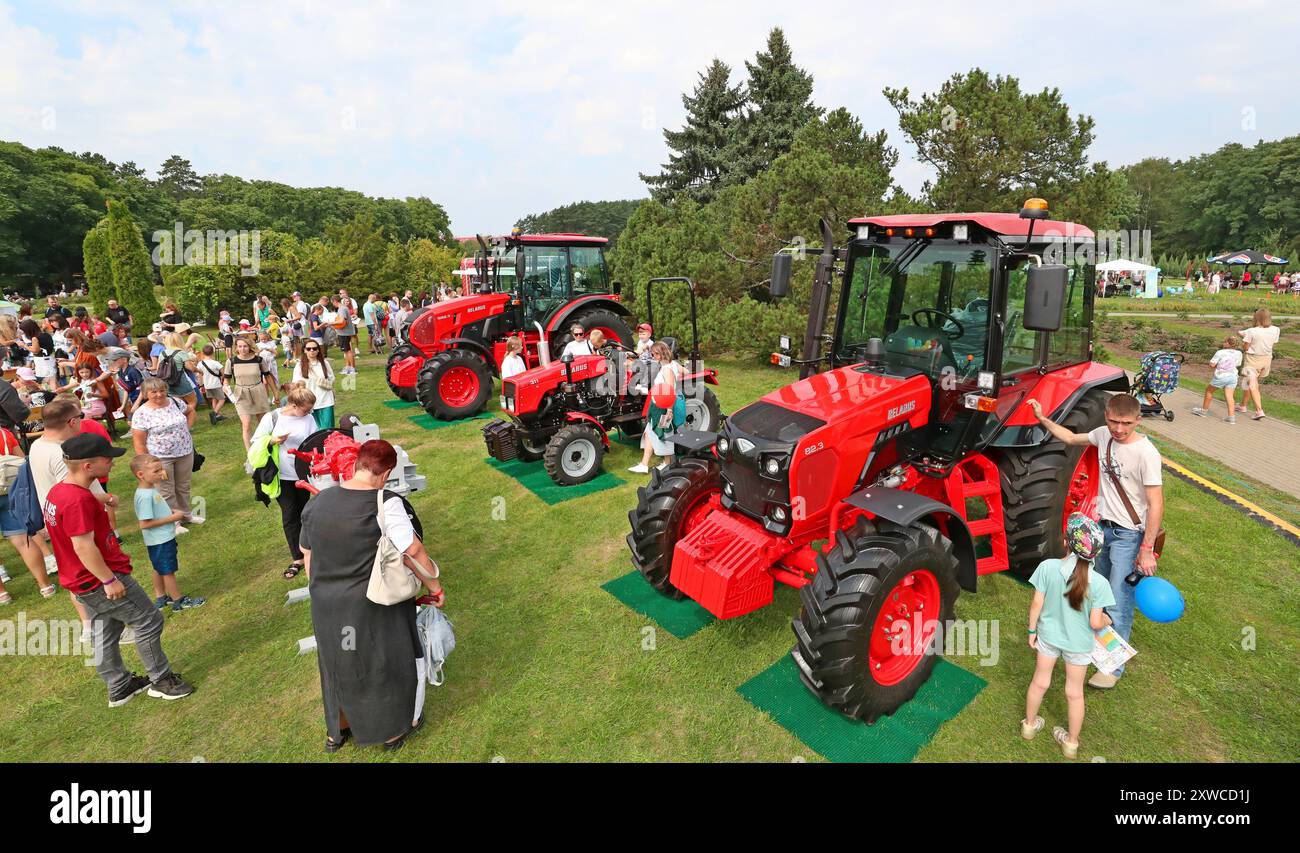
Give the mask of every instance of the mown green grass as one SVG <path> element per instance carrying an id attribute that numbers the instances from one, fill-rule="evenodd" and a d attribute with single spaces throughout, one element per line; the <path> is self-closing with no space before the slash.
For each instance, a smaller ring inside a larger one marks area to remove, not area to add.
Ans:
<path id="1" fill-rule="evenodd" d="M 378 358 L 363 359 L 356 392 L 340 391 L 338 413 L 356 411 L 412 454 L 430 487 L 414 497 L 431 550 L 442 566 L 459 643 L 447 666 L 447 686 L 430 690 L 426 729 L 396 755 L 349 746 L 333 757 L 320 751 L 324 733 L 316 658 L 296 656 L 295 641 L 311 633 L 308 605 L 283 606 L 288 583 L 279 574 L 288 561 L 277 510 L 256 504 L 242 470 L 237 423 L 196 426 L 196 443 L 209 462 L 195 478 L 195 494 L 206 497 L 210 522 L 181 539 L 181 588 L 210 599 L 203 609 L 169 616 L 163 643 L 176 668 L 199 687 L 194 697 L 168 704 L 141 696 L 120 709 L 108 710 L 102 681 L 77 658 L 0 658 L 0 760 L 287 761 L 619 761 L 786 761 L 817 756 L 739 696 L 734 689 L 790 650 L 797 594 L 781 587 L 772 606 L 744 618 L 714 624 L 680 641 L 612 599 L 599 585 L 631 569 L 623 538 L 640 477 L 624 471 L 640 454 L 616 443 L 605 466 L 627 480 L 621 487 L 549 507 L 485 463 L 479 422 L 426 431 L 381 403 L 389 397 Z M 1267 761 L 1300 759 L 1294 716 L 1300 672 L 1300 608 L 1295 547 L 1172 477 L 1168 485 L 1170 544 L 1162 570 L 1188 596 L 1188 613 L 1179 623 L 1157 626 L 1139 617 L 1133 641 L 1140 654 L 1119 690 L 1090 696 L 1083 752 L 1108 760 Z M 1047 735 L 1027 744 L 1017 734 L 1033 658 L 1023 639 L 1029 592 L 1010 578 L 993 576 L 957 602 L 958 618 L 998 620 L 1001 642 L 996 665 L 981 667 L 975 657 L 954 658 L 990 685 L 920 753 L 920 761 L 1060 760 Z M 723 410 L 731 411 L 794 376 L 756 363 L 719 362 Z M 67 595 L 43 602 L 26 575 L 9 585 L 17 600 L 0 617 L 71 618 Z M 121 518 L 138 577 L 148 585 L 148 559 L 127 510 Z M 1050 725 L 1065 721 L 1059 680 L 1043 706 Z M 129 498 L 125 456 L 115 467 L 111 488 Z M 1245 627 L 1256 629 L 1256 651 L 1240 648 Z M 505 520 L 493 520 L 494 498 L 504 498 Z"/>
<path id="2" fill-rule="evenodd" d="M 1300 298 L 1289 294 L 1272 295 L 1264 289 L 1241 291 L 1221 291 L 1212 295 L 1205 292 L 1204 286 L 1198 286 L 1192 295 L 1175 294 L 1156 299 L 1113 297 L 1097 301 L 1098 308 L 1119 312 L 1175 313 L 1181 311 L 1192 313 L 1235 313 L 1250 314 L 1259 307 L 1268 307 L 1273 314 L 1300 314 Z M 1181 281 L 1169 280 L 1169 285 L 1182 286 Z"/>

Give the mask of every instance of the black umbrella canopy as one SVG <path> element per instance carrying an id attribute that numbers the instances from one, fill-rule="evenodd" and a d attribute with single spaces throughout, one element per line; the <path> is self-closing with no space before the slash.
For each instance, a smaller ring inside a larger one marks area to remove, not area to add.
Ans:
<path id="1" fill-rule="evenodd" d="M 1208 262 L 1229 265 L 1285 265 L 1289 262 L 1285 259 L 1254 250 L 1240 250 L 1234 252 L 1226 253 L 1208 258 Z"/>

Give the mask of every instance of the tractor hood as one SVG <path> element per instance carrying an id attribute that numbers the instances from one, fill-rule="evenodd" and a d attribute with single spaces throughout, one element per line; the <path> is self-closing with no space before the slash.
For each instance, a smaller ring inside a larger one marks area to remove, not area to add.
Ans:
<path id="1" fill-rule="evenodd" d="M 409 334 L 410 343 L 423 351 L 431 352 L 440 341 L 459 336 L 460 330 L 467 326 L 502 313 L 510 299 L 508 294 L 486 293 L 459 297 L 431 306 L 413 321 Z"/>
<path id="2" fill-rule="evenodd" d="M 502 381 L 502 394 L 507 402 L 507 411 L 518 416 L 525 416 L 537 411 L 544 397 L 567 380 L 569 373 L 564 362 L 554 361 L 549 364 L 532 368 Z M 572 378 L 575 383 L 582 382 L 605 375 L 609 369 L 609 361 L 602 355 L 584 355 L 575 357 L 572 363 Z"/>
<path id="3" fill-rule="evenodd" d="M 861 364 L 817 374 L 767 394 L 761 400 L 819 420 L 830 426 L 850 417 L 862 417 L 865 407 L 882 409 L 876 416 L 881 424 L 895 421 L 902 415 L 914 412 L 923 414 L 928 410 L 930 384 L 924 375 L 918 374 L 906 377 L 868 371 Z"/>

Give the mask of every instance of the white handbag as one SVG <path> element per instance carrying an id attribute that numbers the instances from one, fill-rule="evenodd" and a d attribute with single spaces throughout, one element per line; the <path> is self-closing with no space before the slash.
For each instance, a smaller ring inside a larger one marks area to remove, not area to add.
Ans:
<path id="1" fill-rule="evenodd" d="M 415 598 L 423 586 L 405 564 L 402 554 L 390 540 L 386 528 L 383 496 L 384 492 L 382 488 L 377 491 L 377 519 L 381 532 L 365 597 L 376 604 L 393 605 Z"/>

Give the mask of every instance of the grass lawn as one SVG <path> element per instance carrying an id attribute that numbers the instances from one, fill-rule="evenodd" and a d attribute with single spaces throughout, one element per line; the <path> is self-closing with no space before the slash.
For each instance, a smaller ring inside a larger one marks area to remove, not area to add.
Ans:
<path id="1" fill-rule="evenodd" d="M 1192 295 L 1174 294 L 1157 299 L 1118 297 L 1097 300 L 1097 309 L 1118 312 L 1137 312 L 1170 313 L 1185 311 L 1192 313 L 1229 313 L 1252 314 L 1258 307 L 1268 307 L 1274 315 L 1300 315 L 1300 296 L 1289 294 L 1273 294 L 1265 289 L 1240 291 L 1224 291 L 1211 295 L 1205 292 L 1204 286 L 1198 286 Z M 1165 279 L 1161 285 L 1182 286 L 1182 279 Z"/>
<path id="2" fill-rule="evenodd" d="M 550 507 L 486 463 L 479 421 L 428 431 L 409 420 L 418 410 L 392 411 L 379 358 L 366 358 L 354 392 L 339 392 L 338 414 L 355 411 L 411 454 L 430 487 L 412 498 L 446 582 L 459 645 L 448 662 L 446 686 L 430 689 L 426 729 L 394 757 L 373 748 L 326 755 L 315 655 L 296 656 L 295 641 L 312 633 L 307 605 L 284 606 L 285 590 L 306 583 L 279 577 L 288 560 L 277 509 L 256 504 L 242 469 L 238 423 L 197 424 L 196 444 L 209 460 L 194 480 L 194 493 L 206 498 L 209 521 L 181 539 L 181 588 L 209 598 L 204 608 L 169 616 L 163 643 L 176 668 L 199 687 L 187 700 L 165 704 L 142 696 L 121 709 L 107 709 L 103 683 L 78 657 L 16 657 L 0 660 L 0 760 L 85 761 L 387 761 L 592 760 L 787 761 L 818 756 L 742 698 L 734 689 L 790 651 L 797 595 L 780 587 L 773 606 L 740 619 L 714 623 L 683 641 L 659 629 L 647 650 L 647 621 L 599 588 L 632 568 L 623 540 L 639 477 L 624 471 L 640 454 L 617 442 L 605 463 L 625 484 Z M 1156 626 L 1139 616 L 1133 640 L 1139 655 L 1118 691 L 1090 694 L 1082 754 L 1108 760 L 1268 761 L 1300 759 L 1295 713 L 1300 672 L 1300 598 L 1296 547 L 1173 477 L 1167 479 L 1169 546 L 1161 568 L 1188 599 L 1188 613 L 1177 623 Z M 925 761 L 1060 761 L 1049 735 L 1027 744 L 1017 734 L 1033 658 L 1024 641 L 1028 589 L 1007 577 L 993 576 L 957 601 L 958 618 L 998 620 L 1000 643 L 997 664 L 982 667 L 974 656 L 952 660 L 988 680 L 988 686 L 919 753 Z M 755 363 L 719 362 L 723 411 L 733 410 L 793 376 Z M 72 617 L 66 594 L 45 602 L 9 552 L 14 604 L 0 610 L 0 619 Z M 120 517 L 138 577 L 148 586 L 149 565 L 129 508 Z M 1060 675 L 1042 710 L 1050 725 L 1065 722 Z M 115 467 L 110 488 L 130 502 L 126 456 Z"/>

